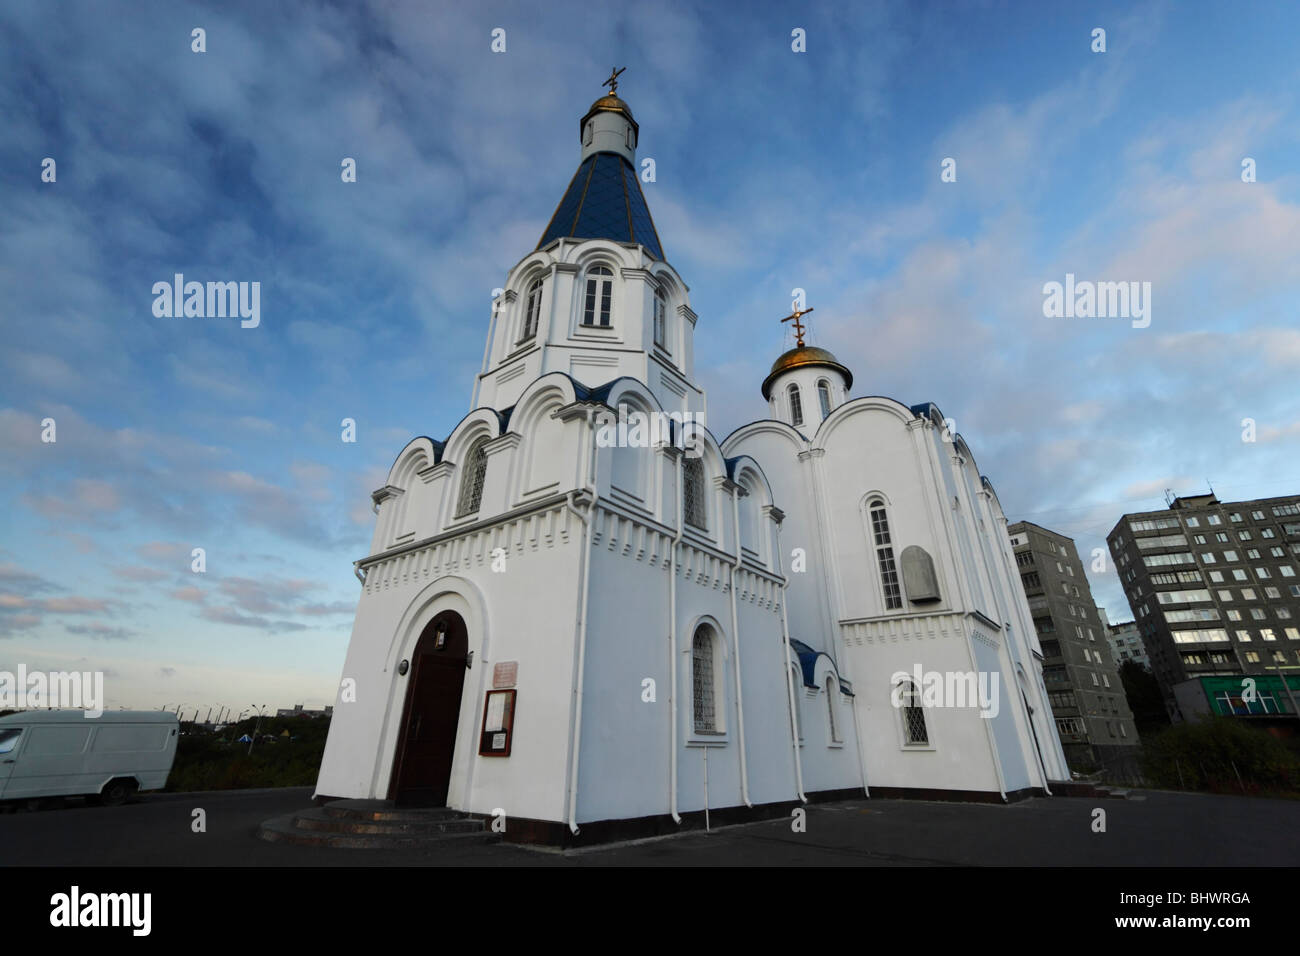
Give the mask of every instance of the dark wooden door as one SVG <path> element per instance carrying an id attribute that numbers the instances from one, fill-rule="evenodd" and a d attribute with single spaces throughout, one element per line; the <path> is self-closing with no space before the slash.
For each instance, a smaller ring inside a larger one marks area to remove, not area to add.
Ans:
<path id="1" fill-rule="evenodd" d="M 403 725 L 390 793 L 395 802 L 404 805 L 445 806 L 447 798 L 467 659 L 467 631 L 463 620 L 453 612 L 443 612 L 426 627 L 419 640 L 411 662 Z"/>

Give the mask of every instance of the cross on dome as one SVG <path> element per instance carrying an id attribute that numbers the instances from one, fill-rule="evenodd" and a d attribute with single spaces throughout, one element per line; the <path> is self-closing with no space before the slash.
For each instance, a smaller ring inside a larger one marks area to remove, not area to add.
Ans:
<path id="1" fill-rule="evenodd" d="M 809 313 L 815 309 L 810 307 L 803 310 L 793 309 L 792 314 L 780 320 L 783 323 L 793 321 L 796 335 L 798 348 L 803 348 L 805 344 L 803 338 L 806 327 L 800 323 L 800 319 L 802 315 Z"/>

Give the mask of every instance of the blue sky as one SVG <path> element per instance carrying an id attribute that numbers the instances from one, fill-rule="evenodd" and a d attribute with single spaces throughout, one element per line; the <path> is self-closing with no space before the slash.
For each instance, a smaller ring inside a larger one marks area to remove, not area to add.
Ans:
<path id="1" fill-rule="evenodd" d="M 578 162 L 578 122 L 614 63 L 658 178 L 644 187 L 668 258 L 692 287 L 698 372 L 716 435 L 765 413 L 758 385 L 789 335 L 777 322 L 797 286 L 815 307 L 812 342 L 831 348 L 855 372 L 855 394 L 935 402 L 965 436 L 1012 520 L 1027 519 L 1073 536 L 1086 556 L 1124 512 L 1162 507 L 1163 489 L 1241 499 L 1300 492 L 1300 113 L 1299 7 L 1291 3 L 901 4 L 435 4 L 30 2 L 0 9 L 0 303 L 0 667 L 104 669 L 110 706 L 320 705 L 333 699 L 359 590 L 350 565 L 370 543 L 370 494 L 410 436 L 444 437 L 467 410 L 496 286 L 536 242 Z M 261 282 L 261 326 L 242 330 L 237 319 L 154 318 L 151 288 L 179 271 L 194 279 Z M 1071 272 L 1082 279 L 1151 281 L 1152 323 L 1043 317 L 1042 286 Z M 1130 616 L 1112 573 L 1091 575 L 1095 598 L 1117 619 Z M 341 158 L 357 159 L 358 182 L 340 182 Z M 957 182 L 939 182 L 942 158 L 957 159 Z M 206 549 L 207 573 L 190 572 L 192 548 Z M 1090 51 L 1092 28 L 1107 29 L 1107 52 Z M 40 442 L 40 421 L 57 421 L 57 443 Z M 1258 182 L 1241 182 L 1242 158 L 1256 159 Z M 357 420 L 357 442 L 340 441 L 341 419 Z M 44 157 L 57 160 L 57 182 L 39 181 Z M 206 29 L 207 53 L 191 52 L 192 28 Z M 791 52 L 793 28 L 807 30 L 807 53 Z M 495 27 L 506 29 L 506 53 L 489 51 Z M 1257 421 L 1255 443 L 1240 441 L 1244 417 Z"/>

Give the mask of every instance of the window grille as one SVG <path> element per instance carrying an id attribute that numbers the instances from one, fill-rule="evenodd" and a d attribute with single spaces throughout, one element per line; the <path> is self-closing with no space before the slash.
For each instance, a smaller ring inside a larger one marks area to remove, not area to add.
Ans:
<path id="1" fill-rule="evenodd" d="M 707 530 L 707 514 L 704 490 L 704 475 L 702 461 L 697 458 L 685 458 L 683 462 L 683 493 L 684 517 L 687 524 L 700 530 Z"/>
<path id="2" fill-rule="evenodd" d="M 830 739 L 832 743 L 837 743 L 841 742 L 838 724 L 836 720 L 835 697 L 836 688 L 833 679 L 828 677 L 825 684 L 825 689 L 827 701 L 829 723 Z"/>
<path id="3" fill-rule="evenodd" d="M 692 646 L 694 727 L 696 733 L 717 733 L 715 714 L 713 665 L 714 661 L 713 641 L 703 628 L 695 633 Z"/>
<path id="4" fill-rule="evenodd" d="M 904 681 L 901 697 L 905 738 L 905 743 L 909 745 L 924 745 L 929 743 L 928 735 L 920 691 L 912 681 Z"/>
<path id="5" fill-rule="evenodd" d="M 883 506 L 878 503 L 870 509 L 872 529 L 884 594 L 886 609 L 902 609 L 901 592 L 886 513 Z"/>
<path id="6" fill-rule="evenodd" d="M 480 438 L 469 450 L 465 466 L 466 470 L 462 481 L 456 514 L 457 518 L 476 513 L 480 508 L 487 463 L 487 455 L 485 450 L 486 438 Z"/>
<path id="7" fill-rule="evenodd" d="M 665 294 L 661 288 L 655 291 L 654 304 L 654 343 L 661 347 L 665 347 L 666 301 Z"/>
<path id="8" fill-rule="evenodd" d="M 612 273 L 607 267 L 597 266 L 589 271 L 586 286 L 583 325 L 606 327 L 611 326 Z"/>
<path id="9" fill-rule="evenodd" d="M 525 310 L 525 318 L 520 338 L 521 342 L 536 336 L 539 320 L 542 289 L 542 281 L 539 277 L 531 283 L 528 289 Z"/>
<path id="10" fill-rule="evenodd" d="M 800 392 L 798 385 L 792 383 L 788 389 L 789 400 L 791 411 L 791 421 L 793 425 L 798 426 L 803 424 L 803 417 Z"/>

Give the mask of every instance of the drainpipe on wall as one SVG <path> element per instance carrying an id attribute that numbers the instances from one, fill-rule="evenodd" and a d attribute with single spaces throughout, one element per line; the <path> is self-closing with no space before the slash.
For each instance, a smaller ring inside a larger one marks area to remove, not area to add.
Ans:
<path id="1" fill-rule="evenodd" d="M 677 687 L 677 639 L 676 602 L 677 550 L 684 531 L 684 505 L 682 487 L 684 449 L 679 449 L 675 457 L 675 467 L 676 527 L 670 550 L 669 579 L 669 636 L 670 680 L 669 701 L 670 715 L 670 814 L 677 825 L 683 823 L 677 808 L 677 783 L 678 745 L 676 693 Z"/>
<path id="2" fill-rule="evenodd" d="M 583 535 L 580 565 L 581 586 L 575 638 L 576 674 L 574 689 L 574 721 L 571 748 L 570 777 L 568 791 L 568 824 L 572 834 L 579 834 L 579 828 L 576 822 L 576 812 L 585 666 L 585 651 L 590 571 L 590 542 L 592 538 L 590 524 L 594 517 L 598 497 L 595 484 L 595 458 L 596 448 L 593 423 L 594 409 L 589 407 L 587 411 L 588 441 L 590 457 L 586 486 L 581 492 L 572 492 L 566 499 L 566 504 L 583 523 Z M 590 498 L 584 516 L 572 504 L 578 494 Z"/>
<path id="3" fill-rule="evenodd" d="M 785 653 L 782 664 L 787 679 L 789 713 L 792 734 L 791 739 L 795 765 L 796 779 L 796 792 L 799 800 L 803 803 L 807 803 L 809 798 L 804 794 L 799 746 L 795 691 L 791 673 L 790 660 L 793 655 L 789 637 L 787 611 L 787 587 L 783 584 L 781 598 L 782 637 Z M 780 531 L 778 526 L 778 558 L 782 553 L 779 548 L 779 537 Z M 778 560 L 778 568 L 784 580 L 784 573 Z"/>
<path id="4" fill-rule="evenodd" d="M 742 799 L 746 806 L 752 808 L 748 785 L 741 671 L 741 663 L 736 594 L 736 582 L 742 559 L 738 501 L 742 490 L 739 485 L 735 485 L 732 490 L 733 508 L 733 524 L 735 535 L 735 556 L 731 572 L 730 603 L 735 665 L 735 674 L 738 729 Z"/>

